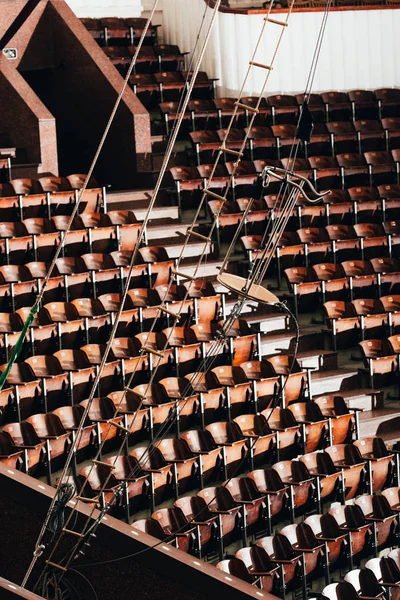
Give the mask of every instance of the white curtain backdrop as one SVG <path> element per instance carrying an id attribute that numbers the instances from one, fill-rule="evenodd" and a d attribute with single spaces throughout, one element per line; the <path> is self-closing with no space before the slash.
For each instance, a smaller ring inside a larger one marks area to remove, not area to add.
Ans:
<path id="1" fill-rule="evenodd" d="M 333 11 L 329 15 L 325 36 L 312 91 L 363 89 L 375 89 L 381 87 L 400 86 L 400 9 L 386 10 Z M 257 39 L 263 23 L 263 15 L 239 15 L 219 13 L 202 67 L 210 76 L 219 78 L 218 96 L 236 95 L 240 88 Z M 305 88 L 314 50 L 323 16 L 322 12 L 292 13 L 270 78 L 266 93 L 301 93 Z M 164 0 L 164 10 L 163 21 L 165 42 L 178 44 L 182 51 L 192 52 L 205 8 L 205 0 Z M 281 27 L 268 22 L 256 60 L 269 65 Z M 258 68 L 253 68 L 244 91 L 248 95 L 259 95 L 266 72 Z M 206 25 L 210 20 L 211 8 L 206 8 Z M 274 18 L 284 20 L 287 15 L 274 13 Z M 205 34 L 205 27 L 202 32 L 202 39 Z"/>

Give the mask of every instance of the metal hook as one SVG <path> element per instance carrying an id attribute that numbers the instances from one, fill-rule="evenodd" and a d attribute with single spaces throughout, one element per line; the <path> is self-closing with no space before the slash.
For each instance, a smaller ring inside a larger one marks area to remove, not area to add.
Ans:
<path id="1" fill-rule="evenodd" d="M 292 185 L 300 190 L 305 198 L 308 202 L 313 203 L 317 202 L 327 195 L 331 193 L 331 190 L 328 190 L 322 193 L 320 193 L 315 189 L 310 180 L 303 176 L 292 171 L 288 171 L 284 169 L 278 167 L 270 166 L 266 166 L 263 170 L 263 176 L 271 173 L 274 173 L 277 178 L 283 181 L 285 180 Z M 311 192 L 315 194 L 318 198 L 312 199 L 304 192 L 304 187 L 295 182 L 290 178 L 294 176 L 302 181 L 309 186 Z M 281 172 L 284 175 L 280 175 Z"/>

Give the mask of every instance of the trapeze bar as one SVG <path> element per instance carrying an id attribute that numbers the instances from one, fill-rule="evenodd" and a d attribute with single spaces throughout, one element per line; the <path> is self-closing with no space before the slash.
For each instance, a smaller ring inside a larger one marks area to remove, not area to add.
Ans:
<path id="1" fill-rule="evenodd" d="M 217 281 L 240 296 L 257 301 L 262 303 L 275 305 L 280 303 L 279 298 L 271 292 L 262 286 L 253 283 L 248 287 L 248 283 L 246 279 L 229 273 L 224 272 L 217 275 Z"/>

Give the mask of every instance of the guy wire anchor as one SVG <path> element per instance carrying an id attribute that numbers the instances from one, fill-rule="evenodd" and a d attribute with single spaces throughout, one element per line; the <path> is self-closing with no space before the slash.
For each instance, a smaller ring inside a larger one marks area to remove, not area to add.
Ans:
<path id="1" fill-rule="evenodd" d="M 241 297 L 248 299 L 254 300 L 263 304 L 276 305 L 281 303 L 278 297 L 261 285 L 261 282 L 252 281 L 251 277 L 247 278 L 241 277 L 224 271 L 219 273 L 217 277 L 218 282 L 237 294 Z M 255 187 L 267 188 L 270 181 L 270 175 L 272 174 L 278 179 L 298 189 L 306 200 L 311 203 L 317 202 L 330 193 L 330 190 L 320 193 L 316 190 L 310 181 L 305 177 L 289 170 L 269 165 L 265 166 Z M 311 199 L 303 189 L 308 186 L 311 192 L 316 197 Z M 274 234 L 277 239 L 281 236 L 276 231 Z M 300 184 L 292 179 L 300 180 Z"/>

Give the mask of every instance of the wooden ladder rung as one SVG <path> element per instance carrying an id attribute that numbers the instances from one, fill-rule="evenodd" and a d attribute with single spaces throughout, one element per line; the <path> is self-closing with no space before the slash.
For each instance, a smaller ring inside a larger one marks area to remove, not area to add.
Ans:
<path id="1" fill-rule="evenodd" d="M 173 274 L 183 279 L 194 281 L 196 278 L 189 275 L 181 272 L 174 269 L 171 269 L 172 274 Z"/>
<path id="2" fill-rule="evenodd" d="M 76 536 L 80 538 L 83 538 L 84 536 L 83 534 L 66 528 L 63 528 L 62 532 L 67 533 Z"/>
<path id="3" fill-rule="evenodd" d="M 125 433 L 130 434 L 131 432 L 131 430 L 118 423 L 114 422 L 112 422 L 113 426 L 120 430 L 124 431 Z"/>
<path id="4" fill-rule="evenodd" d="M 109 468 L 113 470 L 115 469 L 115 466 L 107 462 L 96 460 L 98 459 L 93 459 L 92 462 L 93 464 L 102 465 Z M 113 422 L 112 424 L 114 424 Z"/>
<path id="5" fill-rule="evenodd" d="M 143 345 L 142 348 L 144 351 L 155 355 L 162 358 L 164 357 L 164 353 L 149 347 L 145 345 Z"/>
<path id="6" fill-rule="evenodd" d="M 146 396 L 143 395 L 139 393 L 128 387 L 126 387 L 125 386 L 124 391 L 129 392 L 131 392 L 135 394 L 142 400 L 146 400 Z"/>
<path id="7" fill-rule="evenodd" d="M 271 19 L 271 18 L 267 16 L 264 20 L 271 23 L 279 25 L 283 27 L 287 27 L 288 26 L 288 22 L 280 21 L 275 19 Z"/>
<path id="8" fill-rule="evenodd" d="M 247 111 L 250 112 L 251 112 L 258 114 L 259 113 L 259 109 L 249 106 L 238 101 L 234 103 L 236 107 L 242 108 Z"/>
<path id="9" fill-rule="evenodd" d="M 203 191 L 208 195 L 224 202 L 226 201 L 226 198 L 213 192 L 207 188 L 203 188 L 205 189 Z"/>
<path id="10" fill-rule="evenodd" d="M 46 564 L 48 564 L 48 565 L 59 569 L 65 572 L 67 571 L 67 568 L 57 564 L 51 561 L 47 560 L 46 559 Z"/>
<path id="11" fill-rule="evenodd" d="M 81 501 L 87 503 L 97 502 L 99 500 L 99 496 L 96 496 L 92 498 L 88 498 L 80 496 L 76 496 L 76 500 Z"/>
<path id="12" fill-rule="evenodd" d="M 249 64 L 254 66 L 269 70 L 273 70 L 273 67 L 266 65 L 265 64 L 253 61 L 252 62 L 251 60 Z"/>
<path id="13" fill-rule="evenodd" d="M 175 317 L 179 316 L 179 314 L 170 310 L 165 306 L 163 305 L 161 305 L 157 308 L 163 312 L 173 317 Z"/>
<path id="14" fill-rule="evenodd" d="M 243 152 L 238 151 L 227 148 L 225 146 L 221 146 L 219 149 L 220 151 L 225 152 L 232 155 L 240 157 L 243 156 Z"/>
<path id="15" fill-rule="evenodd" d="M 198 238 L 207 242 L 211 242 L 211 240 L 209 237 L 205 236 L 204 235 L 197 232 L 192 229 L 188 229 L 187 232 L 188 235 L 192 235 Z"/>

